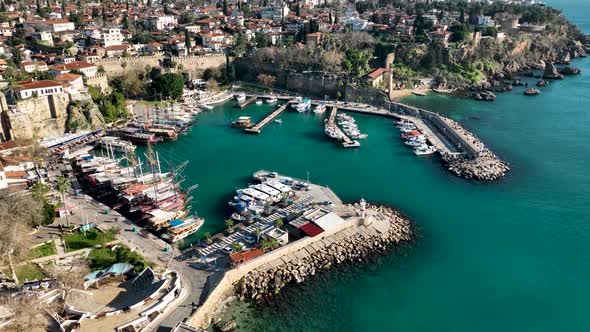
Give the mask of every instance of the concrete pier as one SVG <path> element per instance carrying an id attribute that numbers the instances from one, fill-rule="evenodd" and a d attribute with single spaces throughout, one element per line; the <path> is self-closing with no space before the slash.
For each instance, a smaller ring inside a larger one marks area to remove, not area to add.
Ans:
<path id="1" fill-rule="evenodd" d="M 327 122 L 326 126 L 329 127 L 333 128 L 335 131 L 339 133 L 340 140 L 342 141 L 343 146 L 346 146 L 352 144 L 353 142 L 338 126 L 335 121 L 337 112 L 337 107 L 332 107 L 330 115 Z"/>
<path id="2" fill-rule="evenodd" d="M 239 108 L 243 109 L 244 108 L 253 102 L 257 99 L 257 96 L 252 96 L 250 97 L 238 105 L 239 107 Z"/>
<path id="3" fill-rule="evenodd" d="M 259 134 L 264 126 L 266 125 L 283 112 L 289 105 L 292 101 L 292 100 L 282 105 L 254 126 L 250 128 L 246 128 L 245 131 L 249 133 L 254 133 Z"/>

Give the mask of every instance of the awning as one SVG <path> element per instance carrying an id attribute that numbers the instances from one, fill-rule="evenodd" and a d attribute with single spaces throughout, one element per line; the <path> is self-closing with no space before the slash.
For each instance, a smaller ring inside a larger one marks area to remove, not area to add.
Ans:
<path id="1" fill-rule="evenodd" d="M 324 231 L 323 229 L 315 225 L 310 222 L 307 223 L 299 227 L 299 229 L 309 236 L 312 237 L 314 237 L 320 234 Z"/>

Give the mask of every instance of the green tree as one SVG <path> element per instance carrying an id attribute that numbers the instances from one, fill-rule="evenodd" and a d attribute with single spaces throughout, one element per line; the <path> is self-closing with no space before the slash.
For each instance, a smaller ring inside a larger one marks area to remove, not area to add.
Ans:
<path id="1" fill-rule="evenodd" d="M 270 251 L 275 249 L 279 247 L 279 244 L 277 240 L 275 239 L 269 238 L 265 238 L 260 241 L 260 248 L 264 251 Z"/>
<path id="2" fill-rule="evenodd" d="M 70 212 L 67 206 L 66 198 L 66 194 L 69 190 L 71 186 L 68 178 L 62 176 L 58 178 L 57 178 L 55 183 L 55 187 L 57 191 L 61 194 L 62 198 L 62 202 L 64 205 L 64 209 L 66 213 L 66 222 L 67 226 L 70 226 L 69 219 L 69 212 Z"/>
<path id="3" fill-rule="evenodd" d="M 192 48 L 191 41 L 191 36 L 189 31 L 185 29 L 185 46 L 187 50 L 188 53 L 190 54 Z"/>
<path id="4" fill-rule="evenodd" d="M 227 219 L 225 222 L 225 224 L 227 228 L 228 232 L 231 232 L 231 228 L 233 227 L 234 223 L 235 222 L 231 219 Z"/>
<path id="5" fill-rule="evenodd" d="M 184 87 L 184 80 L 181 75 L 174 73 L 165 73 L 167 74 L 160 75 L 155 78 L 152 83 L 152 87 L 160 96 L 173 99 L 177 99 L 182 96 L 183 91 Z"/>
<path id="6" fill-rule="evenodd" d="M 212 243 L 211 234 L 209 232 L 205 232 L 204 235 L 207 243 L 210 244 Z"/>
<path id="7" fill-rule="evenodd" d="M 227 0 L 223 0 L 223 13 L 225 16 L 229 16 L 228 0 L 227 2 Z"/>
<path id="8" fill-rule="evenodd" d="M 284 222 L 282 218 L 278 218 L 276 219 L 275 219 L 273 223 L 276 228 L 282 229 L 282 228 L 284 224 Z"/>
<path id="9" fill-rule="evenodd" d="M 239 242 L 235 242 L 230 245 L 232 246 L 230 246 L 233 252 L 241 252 L 243 250 L 243 246 Z"/>

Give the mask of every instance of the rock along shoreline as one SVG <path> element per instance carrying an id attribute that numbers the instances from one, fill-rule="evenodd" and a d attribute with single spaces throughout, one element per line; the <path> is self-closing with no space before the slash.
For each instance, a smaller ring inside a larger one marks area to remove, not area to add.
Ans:
<path id="1" fill-rule="evenodd" d="M 295 259 L 266 271 L 255 270 L 248 273 L 235 284 L 235 294 L 242 300 L 247 299 L 258 301 L 278 293 L 287 285 L 301 283 L 313 276 L 320 270 L 327 270 L 334 266 L 344 262 L 357 263 L 365 262 L 369 258 L 375 255 L 383 255 L 391 248 L 402 243 L 412 241 L 415 237 L 415 228 L 412 222 L 397 211 L 383 205 L 368 204 L 367 209 L 384 217 L 389 220 L 389 228 L 386 233 L 369 235 L 358 232 L 341 240 L 335 242 L 301 259 Z M 357 208 L 358 204 L 352 206 Z"/>

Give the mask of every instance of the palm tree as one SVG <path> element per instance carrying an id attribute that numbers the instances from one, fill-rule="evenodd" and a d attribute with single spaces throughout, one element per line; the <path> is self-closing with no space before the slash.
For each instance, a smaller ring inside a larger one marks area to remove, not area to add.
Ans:
<path id="1" fill-rule="evenodd" d="M 260 240 L 261 230 L 258 226 L 255 230 L 255 234 L 256 236 L 257 242 L 256 242 L 258 246 L 260 244 Z"/>
<path id="2" fill-rule="evenodd" d="M 226 228 L 227 226 L 228 233 L 231 233 L 231 228 L 234 224 L 234 221 L 231 219 L 227 219 L 225 222 Z"/>
<path id="3" fill-rule="evenodd" d="M 211 234 L 209 232 L 205 232 L 204 235 L 208 244 L 210 244 L 212 242 L 211 238 Z"/>
<path id="4" fill-rule="evenodd" d="M 230 245 L 232 246 L 230 246 L 233 252 L 241 252 L 243 248 L 243 247 L 239 242 L 235 242 Z"/>
<path id="5" fill-rule="evenodd" d="M 66 204 L 66 194 L 68 191 L 70 187 L 70 183 L 68 178 L 62 176 L 56 179 L 56 190 L 61 193 L 62 199 L 62 200 L 66 214 L 66 222 L 68 227 L 70 226 L 69 219 L 69 211 Z"/>
<path id="6" fill-rule="evenodd" d="M 281 218 L 277 218 L 273 223 L 275 227 L 280 228 L 282 228 L 284 224 L 283 219 Z"/>

